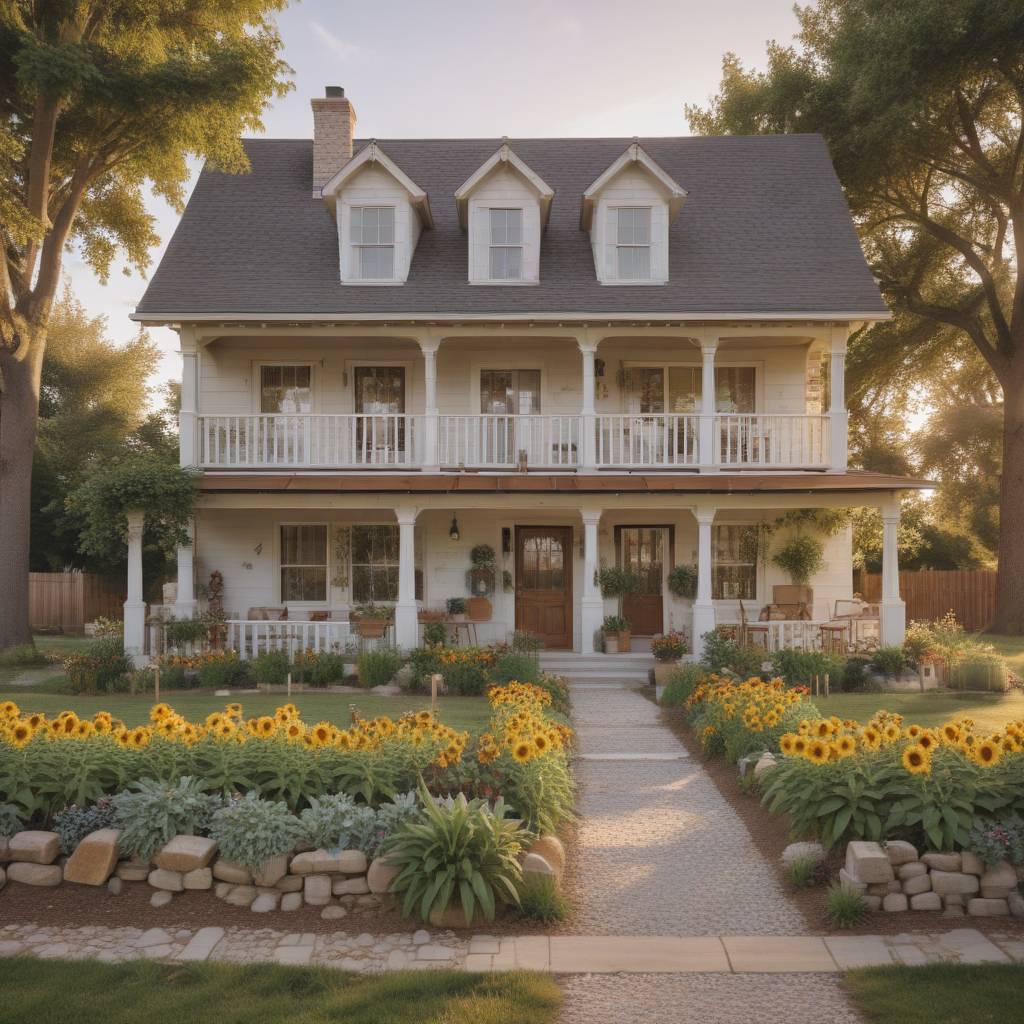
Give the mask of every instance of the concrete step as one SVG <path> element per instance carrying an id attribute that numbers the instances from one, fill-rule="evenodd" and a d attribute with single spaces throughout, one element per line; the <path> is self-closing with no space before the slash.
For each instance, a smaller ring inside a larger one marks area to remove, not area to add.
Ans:
<path id="1" fill-rule="evenodd" d="M 606 682 L 610 683 L 630 681 L 636 681 L 645 683 L 649 681 L 649 675 L 646 671 L 630 672 L 623 671 L 617 672 L 593 671 L 577 671 L 563 674 L 572 682 L 584 681 L 593 682 Z"/>

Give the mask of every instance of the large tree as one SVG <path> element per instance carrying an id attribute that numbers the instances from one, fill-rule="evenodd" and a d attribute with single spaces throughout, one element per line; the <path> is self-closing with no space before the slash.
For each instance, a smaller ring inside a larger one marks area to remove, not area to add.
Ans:
<path id="1" fill-rule="evenodd" d="M 149 249 L 158 242 L 144 204 L 147 189 L 181 207 L 190 157 L 202 157 L 225 170 L 242 173 L 248 168 L 239 132 L 259 129 L 265 103 L 286 89 L 277 33 L 270 17 L 286 0 L 6 0 L 0 7 L 0 218 L 3 248 L 0 266 L 0 544 L 0 648 L 28 641 L 27 599 L 31 475 L 44 351 L 65 249 L 73 244 L 102 279 L 117 256 L 139 271 L 147 265 Z"/>
<path id="2" fill-rule="evenodd" d="M 707 108 L 686 108 L 692 127 L 703 133 L 819 132 L 825 137 L 860 231 L 863 246 L 898 320 L 872 332 L 878 340 L 898 334 L 902 345 L 927 349 L 967 337 L 997 380 L 1003 396 L 996 630 L 1016 634 L 1024 632 L 1024 331 L 1024 272 L 1016 256 L 1024 244 L 1024 5 L 1018 0 L 820 0 L 813 6 L 797 9 L 800 30 L 793 45 L 769 44 L 765 72 L 747 72 L 733 55 L 726 55 L 721 90 Z"/>

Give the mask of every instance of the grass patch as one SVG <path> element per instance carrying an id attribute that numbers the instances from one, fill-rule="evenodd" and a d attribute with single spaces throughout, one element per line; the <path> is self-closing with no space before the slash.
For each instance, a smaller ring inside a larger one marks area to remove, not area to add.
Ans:
<path id="1" fill-rule="evenodd" d="M 932 964 L 918 967 L 889 967 L 860 969 L 849 972 L 842 981 L 852 999 L 870 1024 L 999 1024 L 1021 1019 L 1020 1000 L 1024 985 L 1024 965 L 968 965 Z"/>
<path id="2" fill-rule="evenodd" d="M 979 637 L 982 641 L 989 642 L 1004 659 L 1007 663 L 1008 668 L 1018 676 L 1024 677 L 1024 636 L 1005 636 L 990 634 L 983 634 Z"/>
<path id="3" fill-rule="evenodd" d="M 852 718 L 866 723 L 879 708 L 902 714 L 907 721 L 927 726 L 941 725 L 951 718 L 969 716 L 975 720 L 979 730 L 997 730 L 1008 721 L 1024 717 L 1024 693 L 1016 690 L 1005 693 L 931 691 L 924 693 L 868 693 L 839 694 L 824 698 L 812 697 L 813 702 L 825 716 L 835 715 L 842 719 Z"/>
<path id="4" fill-rule="evenodd" d="M 0 700 L 14 700 L 25 713 L 42 712 L 52 716 L 65 709 L 72 709 L 81 717 L 89 717 L 98 710 L 108 710 L 131 726 L 146 723 L 153 700 L 153 695 L 102 694 L 97 696 L 65 695 L 43 692 L 41 687 L 14 688 L 0 692 Z M 354 705 L 364 718 L 386 715 L 396 718 L 406 712 L 430 707 L 430 696 L 412 694 L 391 697 L 354 693 L 327 693 L 309 690 L 294 693 L 292 698 L 307 723 L 327 720 L 343 728 L 350 724 L 350 705 Z M 212 711 L 221 710 L 227 702 L 236 700 L 241 703 L 247 716 L 270 714 L 288 699 L 283 693 L 235 693 L 231 698 L 219 698 L 206 691 L 161 691 L 161 698 L 190 721 L 202 720 Z M 478 732 L 485 727 L 490 711 L 486 698 L 441 697 L 438 704 L 441 721 L 453 728 Z"/>
<path id="5" fill-rule="evenodd" d="M 520 911 L 524 918 L 546 924 L 550 924 L 562 921 L 568 914 L 568 904 L 559 889 L 558 882 L 551 876 L 531 873 L 525 876 L 520 892 Z"/>
<path id="6" fill-rule="evenodd" d="M 283 1020 L 293 1024 L 444 1024 L 471 1020 L 477 1024 L 553 1024 L 561 1002 L 560 990 L 549 976 L 522 972 L 488 975 L 448 971 L 396 972 L 379 975 L 357 975 L 326 968 L 302 968 L 263 964 L 247 966 L 214 963 L 169 965 L 142 962 L 108 965 L 91 962 L 54 962 L 25 958 L 5 961 L 0 1023 L 17 1024 L 26 1021 L 74 1021 L 78 1024 L 135 1024 L 144 1017 L 146 1024 L 183 1024 L 195 1020 L 216 1021 L 220 1024 L 272 1024 Z"/>

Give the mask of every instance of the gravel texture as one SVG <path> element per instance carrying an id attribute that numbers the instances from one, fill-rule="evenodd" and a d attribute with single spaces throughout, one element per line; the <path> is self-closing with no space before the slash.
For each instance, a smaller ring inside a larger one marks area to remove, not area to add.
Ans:
<path id="1" fill-rule="evenodd" d="M 806 930 L 803 917 L 785 896 L 770 865 L 765 863 L 742 821 L 694 758 L 678 761 L 577 761 L 576 772 L 580 784 L 576 916 L 572 929 L 578 934 L 716 935 L 801 934 Z M 627 689 L 573 690 L 574 721 L 581 753 L 673 753 L 685 749 L 661 721 L 657 707 L 641 694 Z"/>

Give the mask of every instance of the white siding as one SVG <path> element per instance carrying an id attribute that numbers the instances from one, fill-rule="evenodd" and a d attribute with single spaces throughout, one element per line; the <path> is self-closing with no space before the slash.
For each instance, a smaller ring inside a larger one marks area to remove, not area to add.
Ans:
<path id="1" fill-rule="evenodd" d="M 468 205 L 468 269 L 470 283 L 490 283 L 489 260 L 489 209 L 494 208 L 522 208 L 523 215 L 522 283 L 537 283 L 539 279 L 540 248 L 541 240 L 540 207 L 536 192 L 519 173 L 503 166 L 490 174 L 473 192 Z M 516 283 L 503 281 L 498 283 L 504 285 Z"/>
<path id="2" fill-rule="evenodd" d="M 644 170 L 635 165 L 623 170 L 602 190 L 597 200 L 591 232 L 591 240 L 597 277 L 604 284 L 618 284 L 616 245 L 616 223 L 612 211 L 618 207 L 651 207 L 651 279 L 643 282 L 624 282 L 630 284 L 664 284 L 669 280 L 668 248 L 668 196 L 663 186 Z"/>

